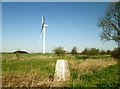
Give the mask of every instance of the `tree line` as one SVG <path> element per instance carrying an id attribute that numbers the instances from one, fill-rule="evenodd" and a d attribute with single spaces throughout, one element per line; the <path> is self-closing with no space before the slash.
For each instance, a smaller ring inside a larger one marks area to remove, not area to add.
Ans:
<path id="1" fill-rule="evenodd" d="M 108 51 L 98 49 L 96 48 L 86 48 L 80 53 L 79 54 L 78 50 L 76 46 L 72 48 L 73 49 L 69 52 L 65 50 L 64 51 L 64 47 L 60 47 L 62 46 L 54 48 L 53 52 L 59 56 L 59 55 L 64 54 L 69 54 L 76 55 L 74 54 L 88 55 L 110 55 L 115 58 L 120 58 L 120 54 L 119 56 L 118 53 L 120 50 L 120 48 L 115 48 L 115 49 L 111 51 L 112 50 L 106 50 Z"/>

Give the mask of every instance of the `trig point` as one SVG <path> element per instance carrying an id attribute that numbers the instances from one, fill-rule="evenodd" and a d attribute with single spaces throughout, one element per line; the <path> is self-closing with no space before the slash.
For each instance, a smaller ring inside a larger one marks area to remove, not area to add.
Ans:
<path id="1" fill-rule="evenodd" d="M 57 60 L 55 71 L 54 77 L 54 81 L 68 81 L 70 78 L 70 73 L 68 64 L 67 60 L 60 59 L 62 60 Z"/>

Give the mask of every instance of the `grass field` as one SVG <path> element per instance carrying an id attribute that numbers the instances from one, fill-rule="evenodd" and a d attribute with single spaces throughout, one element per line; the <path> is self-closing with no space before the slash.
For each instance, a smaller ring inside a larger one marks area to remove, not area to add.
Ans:
<path id="1" fill-rule="evenodd" d="M 90 57 L 85 59 L 83 58 L 79 55 L 75 55 L 67 54 L 58 56 L 54 54 L 44 54 L 46 55 L 40 54 L 17 54 L 7 53 L 3 53 L 2 56 L 2 86 L 5 87 L 118 87 L 119 85 L 118 79 L 118 75 L 120 75 L 118 70 L 120 67 L 117 60 L 116 60 L 112 58 L 108 55 L 104 55 L 90 56 Z M 63 59 L 67 60 L 69 65 L 71 77 L 70 81 L 63 82 L 59 82 L 53 81 L 54 79 L 55 66 L 57 59 Z"/>

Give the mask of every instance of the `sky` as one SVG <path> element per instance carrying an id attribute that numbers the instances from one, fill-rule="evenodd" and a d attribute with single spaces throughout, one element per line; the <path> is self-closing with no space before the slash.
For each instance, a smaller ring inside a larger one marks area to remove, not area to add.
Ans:
<path id="1" fill-rule="evenodd" d="M 2 2 L 116 2 L 114 1 L 118 2 L 120 0 L 2 0 Z"/>
<path id="2" fill-rule="evenodd" d="M 2 50 L 2 3 L 0 1 L 0 53 Z M 0 56 L 1 58 L 1 54 Z"/>
<path id="3" fill-rule="evenodd" d="M 112 50 L 117 46 L 113 41 L 107 42 L 101 41 L 100 37 L 99 37 L 101 30 L 103 29 L 98 27 L 98 19 L 104 15 L 110 3 L 108 2 L 3 2 L 2 5 L 2 51 L 5 52 L 12 52 L 18 50 L 26 50 L 26 51 L 31 53 L 42 52 L 42 38 L 40 41 L 41 22 L 41 18 L 43 14 L 45 18 L 45 24 L 48 24 L 48 28 L 46 30 L 46 52 L 51 52 L 53 51 L 55 47 L 59 47 L 60 46 L 64 47 L 66 46 L 68 51 L 72 51 L 71 50 L 75 45 L 78 49 L 78 52 L 80 52 L 85 48 L 97 48 L 105 50 Z"/>

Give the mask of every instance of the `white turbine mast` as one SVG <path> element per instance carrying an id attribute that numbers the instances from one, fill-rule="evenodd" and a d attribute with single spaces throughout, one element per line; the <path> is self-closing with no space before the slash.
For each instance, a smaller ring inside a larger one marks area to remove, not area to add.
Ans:
<path id="1" fill-rule="evenodd" d="M 45 54 L 45 35 L 46 27 L 48 27 L 47 23 L 46 25 L 45 23 L 45 19 L 43 15 L 42 18 L 42 26 L 40 36 L 40 40 L 42 36 L 43 38 L 43 46 L 42 44 L 43 48 L 42 53 Z"/>
<path id="2" fill-rule="evenodd" d="M 64 51 L 68 52 L 67 51 L 67 49 L 68 45 L 67 43 L 64 47 Z"/>

